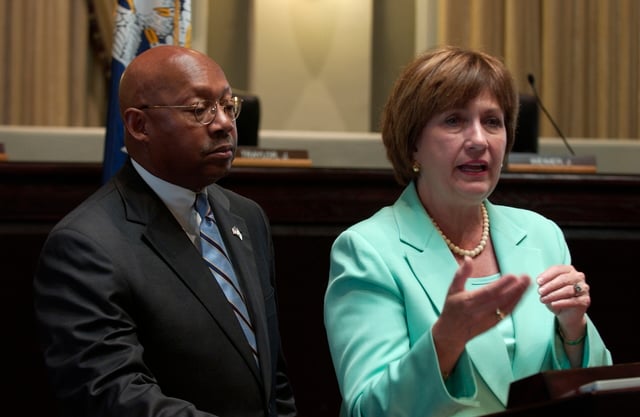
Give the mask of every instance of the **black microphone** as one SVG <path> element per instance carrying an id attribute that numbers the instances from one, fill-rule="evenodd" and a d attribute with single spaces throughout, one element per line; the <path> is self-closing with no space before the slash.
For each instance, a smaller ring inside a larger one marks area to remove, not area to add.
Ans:
<path id="1" fill-rule="evenodd" d="M 567 149 L 570 151 L 571 155 L 576 155 L 572 148 L 569 144 L 565 136 L 560 129 L 542 103 L 534 84 L 534 77 L 532 74 L 528 74 L 527 78 L 533 92 L 536 100 L 539 106 L 553 126 L 560 137 L 563 141 Z"/>

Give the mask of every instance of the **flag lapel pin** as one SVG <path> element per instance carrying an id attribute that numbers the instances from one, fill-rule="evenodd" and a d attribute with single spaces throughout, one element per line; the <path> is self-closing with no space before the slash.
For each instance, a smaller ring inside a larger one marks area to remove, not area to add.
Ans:
<path id="1" fill-rule="evenodd" d="M 232 229 L 232 234 L 239 238 L 241 240 L 243 240 L 243 236 L 241 232 L 240 231 L 237 226 L 233 226 Z"/>

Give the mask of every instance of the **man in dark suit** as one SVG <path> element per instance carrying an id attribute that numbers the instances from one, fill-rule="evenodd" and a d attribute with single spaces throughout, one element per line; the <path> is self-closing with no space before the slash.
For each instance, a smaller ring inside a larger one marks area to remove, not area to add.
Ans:
<path id="1" fill-rule="evenodd" d="M 120 108 L 126 130 L 125 143 L 130 158 L 115 177 L 63 219 L 50 233 L 42 252 L 35 279 L 35 307 L 45 360 L 65 416 L 118 416 L 292 416 L 296 414 L 292 390 L 287 377 L 278 328 L 272 241 L 268 221 L 259 205 L 213 183 L 228 173 L 236 150 L 237 136 L 235 121 L 242 105 L 233 95 L 222 69 L 204 54 L 180 47 L 160 46 L 144 52 L 131 62 L 120 81 Z M 244 299 L 257 345 L 253 352 L 230 303 L 200 254 L 199 217 L 193 206 L 198 193 L 206 194 Z"/>

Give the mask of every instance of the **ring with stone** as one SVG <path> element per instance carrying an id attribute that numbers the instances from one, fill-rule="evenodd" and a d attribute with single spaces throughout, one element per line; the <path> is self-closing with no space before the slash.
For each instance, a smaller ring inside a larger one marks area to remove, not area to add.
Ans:
<path id="1" fill-rule="evenodd" d="M 505 318 L 505 314 L 499 309 L 501 308 L 497 308 L 495 313 L 498 318 L 499 321 L 503 320 Z"/>
<path id="2" fill-rule="evenodd" d="M 574 296 L 576 297 L 580 296 L 581 292 L 582 292 L 582 288 L 580 284 L 578 283 L 574 283 L 573 286 L 574 292 Z"/>

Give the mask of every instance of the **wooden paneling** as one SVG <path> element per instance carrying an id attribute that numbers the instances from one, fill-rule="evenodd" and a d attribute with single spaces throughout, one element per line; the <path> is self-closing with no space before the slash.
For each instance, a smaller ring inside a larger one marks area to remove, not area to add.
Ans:
<path id="1" fill-rule="evenodd" d="M 390 171 L 383 169 L 260 168 L 238 167 L 221 184 L 255 200 L 264 208 L 271 221 L 276 252 L 281 323 L 284 347 L 301 416 L 318 416 L 337 415 L 340 399 L 328 351 L 322 316 L 323 297 L 327 279 L 330 247 L 338 233 L 350 225 L 369 216 L 384 205 L 391 204 L 401 192 Z M 521 174 L 504 174 L 491 199 L 495 203 L 533 209 L 556 221 L 566 234 L 576 267 L 585 273 L 591 286 L 592 304 L 589 312 L 611 350 L 616 363 L 640 361 L 640 341 L 633 336 L 633 321 L 640 313 L 635 297 L 640 291 L 634 260 L 640 250 L 640 176 Z M 46 381 L 33 330 L 31 281 L 39 250 L 50 228 L 65 214 L 98 188 L 101 173 L 99 164 L 64 164 L 0 163 L 0 261 L 3 267 L 0 294 L 9 355 L 8 368 L 2 375 L 2 393 L 24 405 L 24 416 L 54 417 L 56 413 Z"/>

